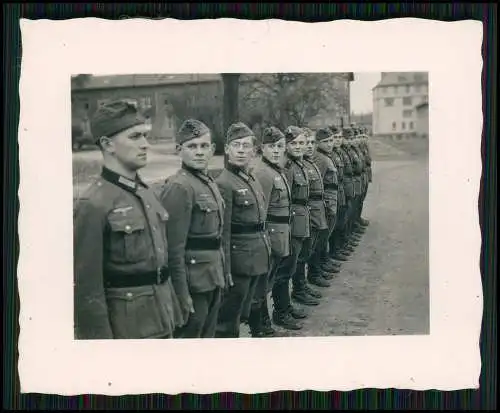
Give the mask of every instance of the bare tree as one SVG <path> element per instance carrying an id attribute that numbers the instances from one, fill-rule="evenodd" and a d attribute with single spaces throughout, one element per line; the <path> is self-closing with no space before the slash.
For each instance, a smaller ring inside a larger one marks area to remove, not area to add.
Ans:
<path id="1" fill-rule="evenodd" d="M 323 111 L 333 111 L 335 103 L 344 106 L 345 97 L 335 81 L 342 78 L 342 82 L 346 81 L 341 74 L 321 73 L 278 73 L 274 74 L 262 74 L 245 77 L 245 85 L 241 101 L 244 119 L 248 122 L 261 121 L 262 126 L 272 125 L 284 128 L 290 125 L 305 126 L 309 120 Z"/>

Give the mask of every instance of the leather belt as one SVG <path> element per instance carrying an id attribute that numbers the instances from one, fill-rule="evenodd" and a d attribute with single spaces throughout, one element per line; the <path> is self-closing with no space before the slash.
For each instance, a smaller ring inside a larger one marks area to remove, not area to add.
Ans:
<path id="1" fill-rule="evenodd" d="M 261 223 L 253 224 L 249 224 L 231 223 L 231 230 L 232 234 L 236 234 L 255 233 L 263 232 L 266 228 L 265 223 L 263 222 Z"/>
<path id="2" fill-rule="evenodd" d="M 160 271 L 155 271 L 140 273 L 125 274 L 121 273 L 106 272 L 104 278 L 104 283 L 106 288 L 127 288 L 162 284 L 167 281 L 170 276 L 170 273 L 167 267 L 163 267 Z"/>
<path id="3" fill-rule="evenodd" d="M 283 223 L 287 224 L 290 223 L 290 216 L 280 216 L 272 215 L 268 214 L 266 219 L 267 219 L 268 222 L 275 223 Z"/>
<path id="4" fill-rule="evenodd" d="M 323 199 L 323 195 L 321 194 L 312 194 L 309 196 L 309 200 L 316 201 L 322 201 Z"/>
<path id="5" fill-rule="evenodd" d="M 300 199 L 302 200 L 294 200 L 293 199 L 292 204 L 306 206 L 308 205 L 308 201 L 306 200 Z"/>
<path id="6" fill-rule="evenodd" d="M 221 245 L 221 237 L 215 238 L 188 238 L 187 240 L 185 250 L 216 250 L 220 249 Z"/>
<path id="7" fill-rule="evenodd" d="M 339 184 L 325 184 L 324 187 L 326 189 L 333 190 L 337 190 L 339 186 L 337 185 Z"/>

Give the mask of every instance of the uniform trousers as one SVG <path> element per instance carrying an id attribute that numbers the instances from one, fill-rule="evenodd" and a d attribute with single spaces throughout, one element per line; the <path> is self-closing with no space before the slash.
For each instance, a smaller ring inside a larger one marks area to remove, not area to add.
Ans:
<path id="1" fill-rule="evenodd" d="M 307 242 L 309 242 L 310 238 L 304 238 L 292 237 L 290 244 L 290 255 L 281 259 L 277 267 L 274 280 L 274 284 L 272 290 L 272 294 L 275 311 L 279 313 L 287 312 L 291 304 L 291 300 L 289 288 L 289 284 L 290 280 L 297 269 L 298 260 L 302 250 Z"/>
<path id="2" fill-rule="evenodd" d="M 248 319 L 251 304 L 251 300 L 254 295 L 259 279 L 262 275 L 242 275 L 232 274 L 233 283 L 234 285 L 224 292 L 221 305 L 219 311 L 215 337 L 222 337 L 235 338 L 239 337 L 240 327 L 240 321 Z"/>
<path id="3" fill-rule="evenodd" d="M 217 288 L 211 291 L 199 293 L 191 293 L 191 297 L 193 302 L 194 313 L 190 314 L 186 325 L 178 329 L 175 334 L 176 338 L 213 338 L 215 334 L 216 324 L 221 302 L 222 292 L 222 288 Z"/>
<path id="4" fill-rule="evenodd" d="M 327 217 L 328 229 L 320 232 L 316 245 L 312 254 L 308 262 L 309 270 L 309 274 L 318 274 L 321 270 L 321 265 L 325 263 L 328 257 L 329 245 L 329 241 L 335 228 L 337 220 L 337 214 L 328 214 Z"/>
<path id="5" fill-rule="evenodd" d="M 294 291 L 298 291 L 304 288 L 307 283 L 306 278 L 305 266 L 311 257 L 320 237 L 325 232 L 328 230 L 320 230 L 311 226 L 311 236 L 307 238 L 300 253 L 297 261 L 296 270 L 292 276 L 292 283 Z"/>

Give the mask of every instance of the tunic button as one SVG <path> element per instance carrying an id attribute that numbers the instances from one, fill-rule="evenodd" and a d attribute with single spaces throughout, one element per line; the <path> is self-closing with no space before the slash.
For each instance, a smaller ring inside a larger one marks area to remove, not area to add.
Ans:
<path id="1" fill-rule="evenodd" d="M 272 227 L 271 232 L 274 232 L 274 228 L 273 229 Z"/>
<path id="2" fill-rule="evenodd" d="M 134 295 L 133 294 L 129 292 L 125 295 L 129 298 L 130 298 Z"/>
<path id="3" fill-rule="evenodd" d="M 128 225 L 126 225 L 125 228 L 126 231 L 130 231 L 131 227 Z"/>
<path id="4" fill-rule="evenodd" d="M 146 208 L 148 208 L 149 210 L 150 206 L 149 203 L 148 205 L 147 203 Z"/>
<path id="5" fill-rule="evenodd" d="M 246 206 L 248 203 L 248 201 L 246 199 L 244 203 Z"/>
<path id="6" fill-rule="evenodd" d="M 211 212 L 211 209 L 209 208 L 207 208 L 207 212 Z"/>
<path id="7" fill-rule="evenodd" d="M 190 262 L 191 264 L 195 264 L 196 263 L 195 259 L 191 259 Z"/>

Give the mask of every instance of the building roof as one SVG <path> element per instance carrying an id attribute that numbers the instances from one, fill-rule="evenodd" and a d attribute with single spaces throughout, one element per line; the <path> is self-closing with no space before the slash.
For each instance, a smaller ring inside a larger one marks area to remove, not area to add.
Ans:
<path id="1" fill-rule="evenodd" d="M 428 72 L 382 72 L 381 79 L 377 85 L 373 89 L 381 87 L 391 86 L 424 84 L 428 84 Z"/>
<path id="2" fill-rule="evenodd" d="M 106 89 L 133 87 L 156 86 L 162 85 L 195 83 L 206 82 L 216 82 L 221 80 L 220 74 L 138 74 L 136 75 L 112 75 L 104 76 L 82 75 L 72 76 L 72 90 L 83 90 Z M 79 82 L 78 78 L 82 79 Z"/>

